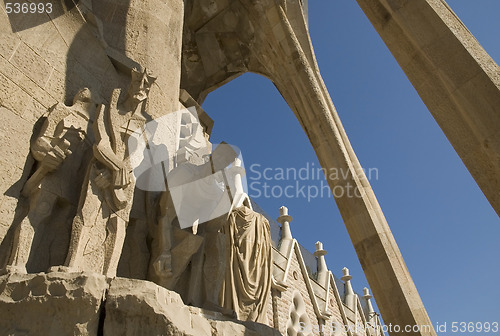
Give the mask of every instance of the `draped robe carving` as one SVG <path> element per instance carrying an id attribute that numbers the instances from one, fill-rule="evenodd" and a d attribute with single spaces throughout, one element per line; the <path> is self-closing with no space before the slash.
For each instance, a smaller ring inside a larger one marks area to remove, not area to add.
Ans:
<path id="1" fill-rule="evenodd" d="M 232 211 L 222 230 L 226 238 L 226 271 L 220 299 L 222 308 L 234 310 L 239 320 L 248 320 L 265 323 L 267 303 L 271 290 L 271 241 L 269 224 L 264 216 L 245 206 L 242 206 Z"/>

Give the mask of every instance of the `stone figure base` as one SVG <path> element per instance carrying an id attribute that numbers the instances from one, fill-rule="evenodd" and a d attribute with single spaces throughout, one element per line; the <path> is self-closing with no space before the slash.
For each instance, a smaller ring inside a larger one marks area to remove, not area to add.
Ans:
<path id="1" fill-rule="evenodd" d="M 160 335 L 191 335 L 195 336 L 214 335 L 263 335 L 276 336 L 281 335 L 278 331 L 263 324 L 231 320 L 218 313 L 186 306 L 178 294 L 148 281 L 119 278 L 112 279 L 95 273 L 85 273 L 51 272 L 34 274 L 7 274 L 0 277 L 0 334 L 5 335 Z"/>

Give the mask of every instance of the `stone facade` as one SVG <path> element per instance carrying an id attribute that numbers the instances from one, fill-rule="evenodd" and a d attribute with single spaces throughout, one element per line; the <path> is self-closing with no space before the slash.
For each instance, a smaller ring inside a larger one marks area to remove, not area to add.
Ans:
<path id="1" fill-rule="evenodd" d="M 288 254 L 284 255 L 273 246 L 273 283 L 266 305 L 266 318 L 264 324 L 258 324 L 231 320 L 223 314 L 185 305 L 178 294 L 148 281 L 123 278 L 112 278 L 88 272 L 74 273 L 62 272 L 56 267 L 47 273 L 27 274 L 12 273 L 0 277 L 0 310 L 3 317 L 0 327 L 3 335 L 33 335 L 37 334 L 58 335 L 153 335 L 292 335 L 300 333 L 307 335 L 336 335 L 376 336 L 383 335 L 379 318 L 370 306 L 362 304 L 363 298 L 355 294 L 353 307 L 346 299 L 346 286 L 350 286 L 350 280 L 344 283 L 328 271 L 326 286 L 319 284 L 317 271 L 306 266 L 299 243 L 293 238 Z M 298 319 L 293 322 L 295 313 Z"/>
<path id="2" fill-rule="evenodd" d="M 166 161 L 163 173 L 169 173 L 179 166 L 180 159 L 201 172 L 203 168 L 201 157 L 210 155 L 210 142 L 194 149 L 192 143 L 205 141 L 182 132 L 195 124 L 170 116 L 176 111 L 194 106 L 202 127 L 202 138 L 208 139 L 213 123 L 199 106 L 207 92 L 227 79 L 227 71 L 237 74 L 251 69 L 250 50 L 245 46 L 260 36 L 253 27 L 258 10 L 236 1 L 227 9 L 225 3 L 212 8 L 203 3 L 176 1 L 83 1 L 77 2 L 54 2 L 50 9 L 27 16 L 0 10 L 0 105 L 2 122 L 0 140 L 10 146 L 2 146 L 0 213 L 0 266 L 4 267 L 2 310 L 21 311 L 35 305 L 32 318 L 47 305 L 59 311 L 72 306 L 63 299 L 82 298 L 89 311 L 60 326 L 40 323 L 29 325 L 29 314 L 24 321 L 11 314 L 3 331 L 29 333 L 92 334 L 117 330 L 118 326 L 110 327 L 112 311 L 102 306 L 111 304 L 114 276 L 153 281 L 180 292 L 188 303 L 205 306 L 207 298 L 192 296 L 186 288 L 177 288 L 168 276 L 172 270 L 179 277 L 186 276 L 186 265 L 191 265 L 199 248 L 194 225 L 192 235 L 178 237 L 180 231 L 172 230 L 172 205 L 162 189 L 146 192 L 139 191 L 135 184 L 141 181 L 132 178 L 131 139 L 137 129 L 147 128 L 146 121 L 166 118 L 161 134 L 167 135 L 161 143 L 167 153 L 177 153 L 174 160 Z M 268 318 L 268 324 L 284 332 L 290 316 L 306 316 L 312 325 L 320 324 L 321 313 L 308 274 L 300 264 L 300 257 L 291 254 L 285 256 L 299 280 L 293 280 L 297 290 L 282 291 L 288 276 L 271 267 L 265 281 L 275 283 L 262 304 L 275 308 L 251 319 Z M 269 3 L 264 18 L 272 25 L 288 55 L 287 25 L 282 27 L 283 9 Z M 307 31 L 303 31 L 303 11 L 296 4 L 289 7 L 287 16 L 296 27 L 302 44 L 308 40 Z M 214 32 L 221 30 L 228 33 L 218 56 L 214 58 Z M 195 33 L 197 25 L 204 24 L 224 12 L 224 27 L 210 29 L 219 19 Z M 88 277 L 98 282 L 85 297 L 87 280 L 81 272 L 94 272 Z M 178 241 L 191 248 L 190 252 L 174 252 Z M 208 240 L 214 233 L 218 242 L 222 237 L 217 230 L 204 236 Z M 181 152 L 184 135 L 188 137 L 184 144 L 193 153 Z M 245 197 L 239 194 L 238 206 L 245 205 Z M 233 48 L 237 39 L 244 42 L 241 48 Z M 294 302 L 293 296 L 301 295 L 303 303 Z M 78 181 L 67 174 L 78 171 Z M 141 321 L 132 330 L 140 334 Z M 260 59 L 259 64 L 269 67 L 271 63 Z M 270 250 L 269 256 L 278 254 L 277 250 Z M 117 302 L 128 297 L 117 295 Z M 123 313 L 121 318 L 126 320 L 131 316 Z M 270 279 L 271 272 L 276 272 L 276 278 Z M 107 312 L 103 322 L 102 309 Z"/>
<path id="3" fill-rule="evenodd" d="M 0 143 L 5 144 L 0 150 L 0 311 L 4 317 L 1 330 L 6 334 L 81 334 L 268 335 L 310 333 L 377 336 L 378 330 L 358 328 L 368 322 L 378 327 L 380 322 L 371 305 L 368 289 L 361 298 L 353 291 L 348 270 L 344 269 L 341 283 L 327 268 L 322 243 L 316 243 L 314 267 L 305 262 L 304 251 L 292 236 L 287 208 L 280 208 L 281 237 L 272 244 L 268 219 L 255 209 L 242 187 L 243 168 L 236 150 L 224 143 L 212 147 L 210 140 L 213 122 L 200 106 L 207 94 L 249 70 L 266 76 L 275 84 L 304 128 L 323 168 L 349 172 L 339 177 L 327 177 L 330 188 L 352 186 L 360 191 L 360 197 L 337 197 L 336 201 L 386 323 L 432 326 L 376 198 L 354 152 L 320 74 L 308 32 L 305 1 L 238 1 L 83 0 L 49 2 L 30 15 L 0 9 Z M 498 208 L 498 194 L 492 179 L 498 181 L 498 119 L 487 119 L 498 114 L 498 69 L 442 0 L 388 1 L 358 1 L 388 44 L 494 207 Z M 419 15 L 427 18 L 434 30 L 422 25 Z M 432 329 L 417 335 L 436 335 Z"/>
<path id="4" fill-rule="evenodd" d="M 371 297 L 360 297 L 355 293 L 350 303 L 347 297 L 347 288 L 351 288 L 350 279 L 343 282 L 337 278 L 326 268 L 321 269 L 326 252 L 320 253 L 316 258 L 316 265 L 306 265 L 303 253 L 311 253 L 301 248 L 297 240 L 287 237 L 291 240 L 288 245 L 283 239 L 283 230 L 282 236 L 273 252 L 273 259 L 274 263 L 271 308 L 268 314 L 268 324 L 279 330 L 283 335 L 297 335 L 297 332 L 301 332 L 305 335 L 317 335 L 321 331 L 323 335 L 359 335 L 374 336 L 383 335 L 379 318 L 377 314 L 368 302 Z M 283 218 L 283 212 L 288 213 L 286 208 L 282 207 L 280 210 L 282 214 L 278 219 Z M 322 244 L 318 242 L 316 247 L 318 251 L 322 251 Z M 291 217 L 287 217 L 287 224 L 290 225 Z M 298 324 L 294 321 L 296 312 Z M 321 276 L 322 270 L 327 277 Z M 304 306 L 297 310 L 297 306 Z"/>

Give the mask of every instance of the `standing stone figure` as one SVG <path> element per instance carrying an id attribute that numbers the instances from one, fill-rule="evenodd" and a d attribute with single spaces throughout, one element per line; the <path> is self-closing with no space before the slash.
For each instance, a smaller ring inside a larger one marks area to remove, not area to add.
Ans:
<path id="1" fill-rule="evenodd" d="M 126 229 L 131 209 L 135 186 L 135 182 L 132 178 L 132 169 L 129 158 L 130 154 L 134 149 L 129 146 L 134 142 L 129 138 L 139 129 L 144 129 L 148 116 L 146 112 L 146 102 L 150 88 L 155 78 L 144 72 L 133 70 L 131 82 L 125 100 L 122 104 L 118 104 L 120 90 L 116 88 L 111 98 L 109 108 L 101 104 L 98 109 L 94 129 L 96 139 L 93 149 L 93 158 L 86 175 L 77 214 L 73 222 L 72 236 L 66 263 L 70 271 L 76 271 L 83 270 L 101 273 L 109 277 L 115 277 L 125 237 Z"/>
<path id="2" fill-rule="evenodd" d="M 241 179 L 244 171 L 236 152 L 228 144 L 221 144 L 209 155 L 206 163 L 197 165 L 181 159 L 181 155 L 176 156 L 178 165 L 167 175 L 169 191 L 163 195 L 161 204 L 164 215 L 160 220 L 159 245 L 160 254 L 152 264 L 157 276 L 155 280 L 161 285 L 180 293 L 185 303 L 215 311 L 246 321 L 266 322 L 271 282 L 271 242 L 269 224 L 265 217 L 252 210 L 248 195 L 244 192 Z M 182 147 L 178 152 L 183 153 Z"/>
<path id="3" fill-rule="evenodd" d="M 40 133 L 31 144 L 31 152 L 36 162 L 36 170 L 27 181 L 21 194 L 29 199 L 29 209 L 27 215 L 16 229 L 11 253 L 6 267 L 7 271 L 26 273 L 27 269 L 34 272 L 45 271 L 51 266 L 62 265 L 67 252 L 71 229 L 71 223 L 76 212 L 81 188 L 86 170 L 92 155 L 92 146 L 94 139 L 91 128 L 97 105 L 92 99 L 89 89 L 83 89 L 76 94 L 73 101 L 73 106 L 69 107 L 61 103 L 56 104 L 46 115 Z"/>
<path id="4" fill-rule="evenodd" d="M 211 155 L 207 157 L 208 161 L 199 165 L 191 163 L 188 158 L 191 154 L 184 158 L 183 147 L 179 150 L 176 157 L 178 165 L 167 176 L 169 190 L 162 195 L 160 203 L 162 215 L 159 220 L 159 253 L 153 264 L 154 270 L 157 277 L 156 282 L 165 287 L 183 293 L 187 291 L 192 292 L 187 287 L 185 290 L 179 289 L 177 285 L 187 266 L 192 260 L 193 255 L 198 251 L 203 241 L 203 237 L 198 232 L 199 224 L 206 222 L 218 208 L 218 203 L 224 203 L 226 193 L 217 182 L 222 180 L 220 171 L 230 164 L 237 154 L 229 145 L 222 143 Z M 185 301 L 199 306 L 202 300 L 198 298 L 192 300 L 185 295 Z M 198 286 L 190 283 L 189 288 Z M 226 213 L 230 205 L 227 201 Z M 185 282 L 179 285 L 184 288 Z"/>
<path id="5" fill-rule="evenodd" d="M 271 290 L 271 267 L 272 263 L 270 230 L 268 222 L 263 215 L 256 212 L 244 205 L 233 210 L 223 225 L 221 231 L 226 237 L 225 275 L 219 299 L 222 307 L 227 310 L 233 310 L 239 320 L 247 320 L 263 323 L 267 322 L 267 305 Z"/>

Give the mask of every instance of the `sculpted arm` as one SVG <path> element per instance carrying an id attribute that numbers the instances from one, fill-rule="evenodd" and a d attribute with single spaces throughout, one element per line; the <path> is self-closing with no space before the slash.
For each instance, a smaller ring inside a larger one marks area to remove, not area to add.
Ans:
<path id="1" fill-rule="evenodd" d="M 93 151 L 95 158 L 113 173 L 113 181 L 111 181 L 115 187 L 121 188 L 129 184 L 129 177 L 128 172 L 122 161 L 115 153 L 112 148 L 111 139 L 108 134 L 106 128 L 104 116 L 106 111 L 104 105 L 99 105 L 97 112 L 97 118 L 94 130 L 96 138 L 96 142 L 93 147 Z"/>
<path id="2" fill-rule="evenodd" d="M 40 134 L 30 146 L 31 152 L 33 156 L 40 164 L 35 172 L 27 181 L 22 191 L 22 195 L 26 197 L 30 195 L 33 190 L 38 187 L 41 182 L 46 175 L 56 170 L 61 165 L 64 160 L 71 152 L 69 149 L 70 144 L 68 140 L 64 139 L 65 130 L 61 129 L 57 130 L 59 123 L 63 118 L 66 111 L 58 108 L 60 106 L 56 105 L 44 122 L 41 129 Z M 64 112 L 62 118 L 60 112 Z"/>
<path id="3" fill-rule="evenodd" d="M 62 105 L 57 103 L 45 118 L 38 136 L 31 144 L 31 152 L 34 158 L 38 161 L 49 171 L 54 171 L 71 152 L 68 150 L 69 142 L 64 138 L 66 133 L 62 122 L 69 112 L 65 106 L 60 106 Z"/>
<path id="4" fill-rule="evenodd" d="M 50 143 L 50 139 L 46 133 L 49 122 L 47 118 L 43 124 L 40 132 L 36 139 L 31 144 L 31 152 L 35 160 L 40 161 L 44 160 L 43 159 L 50 150 L 51 148 Z"/>

